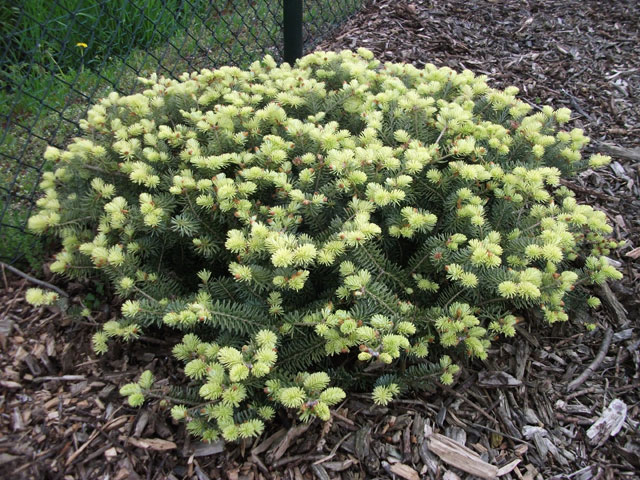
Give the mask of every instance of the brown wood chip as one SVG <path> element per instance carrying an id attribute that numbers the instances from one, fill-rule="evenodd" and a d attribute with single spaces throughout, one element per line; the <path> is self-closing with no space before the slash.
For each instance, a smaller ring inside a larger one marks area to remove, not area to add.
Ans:
<path id="1" fill-rule="evenodd" d="M 483 371 L 478 373 L 478 385 L 485 388 L 517 387 L 523 383 L 504 371 Z"/>
<path id="2" fill-rule="evenodd" d="M 394 474 L 399 476 L 407 480 L 420 480 L 420 476 L 416 470 L 407 465 L 401 463 L 397 463 L 390 466 L 390 471 Z"/>
<path id="3" fill-rule="evenodd" d="M 486 479 L 493 479 L 497 476 L 498 468 L 482 460 L 475 452 L 445 436 L 438 434 L 432 434 L 427 440 L 428 448 L 442 459 L 446 463 L 473 475 Z"/>
<path id="4" fill-rule="evenodd" d="M 125 441 L 133 446 L 147 450 L 162 451 L 172 450 L 177 448 L 177 446 L 174 442 L 161 439 L 157 438 L 142 438 L 138 439 L 133 437 L 127 437 L 121 436 L 119 438 L 121 441 Z"/>

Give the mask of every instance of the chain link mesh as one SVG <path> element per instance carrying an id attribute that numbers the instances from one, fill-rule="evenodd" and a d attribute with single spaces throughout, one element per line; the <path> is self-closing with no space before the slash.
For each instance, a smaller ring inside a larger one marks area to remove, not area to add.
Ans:
<path id="1" fill-rule="evenodd" d="M 360 10 L 364 6 L 365 0 L 344 0 L 340 1 L 324 0 L 304 0 L 303 25 L 303 35 L 305 52 L 309 52 L 329 34 L 333 30 L 338 26 Z"/>
<path id="2" fill-rule="evenodd" d="M 0 260 L 13 264 L 22 256 L 37 255 L 31 235 L 27 232 L 26 224 L 37 199 L 37 186 L 42 172 L 50 168 L 41 158 L 47 144 L 62 148 L 78 133 L 78 123 L 93 102 L 112 90 L 128 95 L 137 88 L 137 77 L 156 73 L 175 77 L 183 72 L 229 64 L 244 67 L 268 53 L 280 62 L 283 53 L 282 26 L 282 1 L 262 0 L 24 0 L 12 6 L 7 2 L 0 3 Z M 307 52 L 328 31 L 355 12 L 363 2 L 355 0 L 305 0 L 304 37 Z"/>

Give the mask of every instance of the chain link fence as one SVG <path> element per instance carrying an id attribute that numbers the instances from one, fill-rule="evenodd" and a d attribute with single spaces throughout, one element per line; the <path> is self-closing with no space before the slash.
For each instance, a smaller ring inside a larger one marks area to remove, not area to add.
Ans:
<path id="1" fill-rule="evenodd" d="M 283 3 L 303 2 L 303 51 L 308 51 L 333 29 L 361 8 L 365 0 L 120 0 L 24 0 L 11 5 L 9 1 L 0 3 L 0 261 L 15 263 L 18 259 L 37 260 L 42 248 L 27 231 L 26 224 L 37 199 L 37 186 L 42 172 L 52 167 L 43 161 L 42 154 L 47 144 L 62 148 L 78 131 L 78 122 L 95 101 L 114 89 L 127 95 L 137 88 L 137 77 L 156 73 L 175 77 L 183 72 L 226 65 L 246 66 L 268 53 L 278 61 L 283 60 Z"/>

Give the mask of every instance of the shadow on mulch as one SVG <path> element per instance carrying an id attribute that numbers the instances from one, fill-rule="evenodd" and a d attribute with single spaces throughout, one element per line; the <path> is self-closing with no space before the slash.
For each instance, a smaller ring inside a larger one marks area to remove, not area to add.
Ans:
<path id="1" fill-rule="evenodd" d="M 258 441 L 225 449 L 219 444 L 194 444 L 158 404 L 135 411 L 125 405 L 117 390 L 149 367 L 163 376 L 179 374 L 170 357 L 171 342 L 151 341 L 143 353 L 126 346 L 99 359 L 91 352 L 90 337 L 99 322 L 70 320 L 54 309 L 33 309 L 23 300 L 28 281 L 2 273 L 0 300 L 0 467 L 10 478 L 57 479 L 264 479 L 475 478 L 454 466 L 477 467 L 476 473 L 493 476 L 498 468 L 503 479 L 602 479 L 637 478 L 640 470 L 639 407 L 640 365 L 638 316 L 640 299 L 637 257 L 640 240 L 640 157 L 635 145 L 640 128 L 640 41 L 639 28 L 640 6 L 634 1 L 612 2 L 607 8 L 597 1 L 395 1 L 370 1 L 365 9 L 318 49 L 368 48 L 384 61 L 407 61 L 419 66 L 428 62 L 488 74 L 494 86 L 517 85 L 525 99 L 536 105 L 569 106 L 575 113 L 574 125 L 583 127 L 594 140 L 591 149 L 612 154 L 615 162 L 603 172 L 586 172 L 566 183 L 585 201 L 605 210 L 615 228 L 615 237 L 629 242 L 615 257 L 625 275 L 624 280 L 599 293 L 607 307 L 593 319 L 601 326 L 593 333 L 573 330 L 569 324 L 550 327 L 528 323 L 514 339 L 497 344 L 487 362 L 469 365 L 454 386 L 393 403 L 392 408 L 373 408 L 366 397 L 352 396 L 326 424 L 297 425 L 269 431 Z M 617 436 L 598 435 L 594 425 L 615 398 L 626 407 L 626 417 Z"/>

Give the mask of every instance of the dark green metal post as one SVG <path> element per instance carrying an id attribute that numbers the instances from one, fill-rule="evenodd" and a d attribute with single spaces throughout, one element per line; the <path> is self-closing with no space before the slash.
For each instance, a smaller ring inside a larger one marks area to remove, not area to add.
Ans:
<path id="1" fill-rule="evenodd" d="M 291 65 L 295 64 L 295 60 L 302 57 L 303 51 L 302 21 L 303 5 L 303 0 L 283 0 L 283 19 L 284 41 L 284 60 Z"/>

